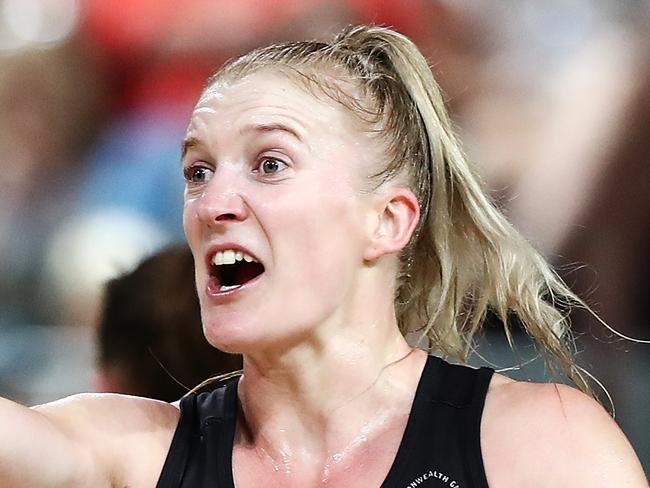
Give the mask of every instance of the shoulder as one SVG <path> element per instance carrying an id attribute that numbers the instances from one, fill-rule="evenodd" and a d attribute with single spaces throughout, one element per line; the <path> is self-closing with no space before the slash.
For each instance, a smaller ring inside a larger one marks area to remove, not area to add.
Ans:
<path id="1" fill-rule="evenodd" d="M 32 408 L 50 420 L 72 440 L 92 456 L 96 465 L 95 469 L 105 472 L 113 481 L 114 485 L 125 486 L 155 485 L 173 437 L 180 413 L 176 406 L 161 401 L 119 394 L 79 394 Z"/>
<path id="2" fill-rule="evenodd" d="M 514 381 L 496 374 L 488 391 L 483 417 L 481 440 L 486 473 L 492 486 L 567 486 L 572 483 L 576 486 L 594 486 L 648 487 L 641 465 L 631 446 L 618 426 L 604 408 L 593 399 L 572 387 L 559 384 L 542 384 Z"/>
<path id="3" fill-rule="evenodd" d="M 151 432 L 160 432 L 175 428 L 179 415 L 178 407 L 168 403 L 145 398 L 118 394 L 103 394 L 85 393 L 75 395 L 49 403 L 36 406 L 32 408 L 50 419 L 76 436 L 85 438 L 108 437 L 128 432 L 134 435 L 140 434 L 145 435 Z"/>

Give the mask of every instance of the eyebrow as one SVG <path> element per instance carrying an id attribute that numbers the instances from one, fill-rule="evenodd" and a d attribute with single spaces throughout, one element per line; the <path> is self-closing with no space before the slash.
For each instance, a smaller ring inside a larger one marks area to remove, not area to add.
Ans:
<path id="1" fill-rule="evenodd" d="M 241 129 L 240 133 L 255 132 L 283 132 L 288 134 L 304 144 L 303 138 L 298 131 L 287 125 L 278 122 L 276 123 L 261 123 L 249 124 Z M 183 140 L 181 146 L 181 159 L 183 159 L 189 150 L 203 145 L 203 142 L 199 138 L 191 136 L 193 137 L 188 137 Z"/>
<path id="2" fill-rule="evenodd" d="M 189 150 L 198 146 L 202 145 L 202 141 L 195 137 L 187 137 L 182 141 L 181 148 L 181 159 L 183 159 Z"/>
<path id="3" fill-rule="evenodd" d="M 247 125 L 241 129 L 240 133 L 253 132 L 275 132 L 277 131 L 287 133 L 291 136 L 298 140 L 299 142 L 304 143 L 303 137 L 301 135 L 297 130 L 289 126 L 279 122 L 272 123 L 256 123 Z"/>

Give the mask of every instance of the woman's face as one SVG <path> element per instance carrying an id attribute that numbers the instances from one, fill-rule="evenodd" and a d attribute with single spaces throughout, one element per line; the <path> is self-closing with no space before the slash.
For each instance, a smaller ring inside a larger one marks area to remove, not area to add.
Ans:
<path id="1" fill-rule="evenodd" d="M 355 283 L 364 260 L 372 214 L 371 196 L 362 190 L 367 186 L 365 177 L 378 162 L 377 145 L 357 127 L 353 116 L 337 103 L 315 97 L 281 74 L 262 70 L 233 83 L 217 83 L 206 91 L 195 107 L 184 144 L 183 168 L 186 180 L 184 215 L 184 229 L 195 259 L 197 285 L 206 337 L 214 345 L 224 350 L 244 352 L 307 340 L 330 325 L 345 322 L 356 292 Z"/>

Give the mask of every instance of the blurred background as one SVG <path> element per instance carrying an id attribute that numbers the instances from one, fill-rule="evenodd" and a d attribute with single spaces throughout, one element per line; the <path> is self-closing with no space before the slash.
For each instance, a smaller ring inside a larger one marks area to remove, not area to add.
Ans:
<path id="1" fill-rule="evenodd" d="M 348 23 L 372 22 L 393 26 L 411 37 L 425 52 L 444 91 L 468 155 L 479 166 L 492 193 L 514 224 L 544 253 L 573 288 L 611 325 L 627 336 L 650 339 L 650 43 L 650 3 L 645 0 L 480 0 L 237 0 L 137 0 L 0 0 L 0 395 L 29 405 L 96 388 L 97 324 L 104 283 L 164 246 L 182 241 L 181 214 L 183 181 L 180 169 L 180 143 L 191 109 L 207 76 L 231 57 L 268 42 L 326 37 Z M 580 362 L 605 385 L 613 399 L 617 418 L 650 473 L 650 346 L 619 339 L 586 313 L 573 313 Z M 500 337 L 487 333 L 485 359 L 501 367 L 518 361 L 504 350 Z M 533 360 L 513 376 L 535 380 L 548 376 L 540 360 Z M 521 337 L 523 354 L 531 347 Z"/>

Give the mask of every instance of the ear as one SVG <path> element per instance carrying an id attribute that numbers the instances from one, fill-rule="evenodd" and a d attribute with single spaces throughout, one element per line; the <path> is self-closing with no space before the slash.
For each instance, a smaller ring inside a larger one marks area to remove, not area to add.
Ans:
<path id="1" fill-rule="evenodd" d="M 399 252 L 407 245 L 419 221 L 420 211 L 417 199 L 410 189 L 398 187 L 391 187 L 379 194 L 371 225 L 370 240 L 364 254 L 364 260 L 373 261 L 385 255 Z"/>

